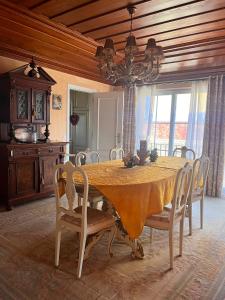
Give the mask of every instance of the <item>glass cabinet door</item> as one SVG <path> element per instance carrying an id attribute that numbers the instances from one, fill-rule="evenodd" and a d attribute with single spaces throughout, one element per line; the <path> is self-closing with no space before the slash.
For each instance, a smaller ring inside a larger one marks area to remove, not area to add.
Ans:
<path id="1" fill-rule="evenodd" d="M 22 123 L 31 122 L 30 105 L 30 90 L 22 87 L 17 87 L 15 90 L 15 100 L 14 118 L 14 122 L 18 122 Z"/>
<path id="2" fill-rule="evenodd" d="M 41 123 L 46 122 L 46 91 L 40 90 L 34 90 L 33 92 L 33 96 L 32 115 L 32 122 L 37 123 Z"/>

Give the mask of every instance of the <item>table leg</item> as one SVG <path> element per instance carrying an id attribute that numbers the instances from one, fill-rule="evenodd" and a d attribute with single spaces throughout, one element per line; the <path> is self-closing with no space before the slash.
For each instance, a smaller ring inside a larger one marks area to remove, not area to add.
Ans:
<path id="1" fill-rule="evenodd" d="M 131 247 L 132 250 L 131 255 L 134 258 L 143 259 L 144 257 L 144 253 L 142 245 L 139 239 L 131 239 L 126 231 L 123 227 L 122 223 L 120 219 L 117 219 L 116 223 L 118 228 L 117 233 L 117 238 L 122 241 L 126 244 Z"/>
<path id="2" fill-rule="evenodd" d="M 139 239 L 131 239 L 128 234 L 124 228 L 120 218 L 118 214 L 112 204 L 104 197 L 103 199 L 103 203 L 102 210 L 110 214 L 115 216 L 116 220 L 117 229 L 117 233 L 116 238 L 122 241 L 126 244 L 131 247 L 132 251 L 131 254 L 133 258 L 143 259 L 144 257 L 144 253 L 142 245 Z"/>

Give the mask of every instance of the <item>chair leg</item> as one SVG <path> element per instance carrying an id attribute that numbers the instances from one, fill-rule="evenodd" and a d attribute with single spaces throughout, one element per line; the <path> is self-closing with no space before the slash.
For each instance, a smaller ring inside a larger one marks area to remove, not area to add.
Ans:
<path id="1" fill-rule="evenodd" d="M 183 235 L 184 221 L 184 217 L 180 222 L 180 230 L 179 245 L 179 255 L 182 256 L 183 248 Z"/>
<path id="2" fill-rule="evenodd" d="M 191 237 L 192 233 L 192 204 L 189 204 L 188 207 L 188 211 L 189 225 L 189 234 Z"/>
<path id="3" fill-rule="evenodd" d="M 114 226 L 113 226 L 109 233 L 108 249 L 108 253 L 111 258 L 113 255 L 112 250 L 111 252 L 111 247 L 114 239 L 116 235 L 117 229 L 116 225 Z"/>
<path id="4" fill-rule="evenodd" d="M 86 240 L 87 236 L 82 234 L 80 240 L 79 258 L 78 265 L 77 273 L 77 277 L 80 278 L 81 276 L 83 263 L 85 250 L 86 242 Z"/>
<path id="5" fill-rule="evenodd" d="M 204 202 L 204 197 L 203 195 L 200 201 L 200 228 L 203 229 L 203 216 Z"/>
<path id="6" fill-rule="evenodd" d="M 59 262 L 60 249 L 61 239 L 61 230 L 58 230 L 57 228 L 56 235 L 55 250 L 55 266 L 57 266 L 58 268 Z"/>
<path id="7" fill-rule="evenodd" d="M 79 194 L 78 196 L 78 206 L 81 206 L 82 200 L 82 198 Z"/>
<path id="8" fill-rule="evenodd" d="M 174 227 L 170 228 L 169 233 L 169 244 L 170 260 L 170 269 L 173 269 L 174 256 L 173 251 L 173 228 Z"/>
<path id="9" fill-rule="evenodd" d="M 153 228 L 150 227 L 150 245 L 152 243 L 153 237 Z"/>

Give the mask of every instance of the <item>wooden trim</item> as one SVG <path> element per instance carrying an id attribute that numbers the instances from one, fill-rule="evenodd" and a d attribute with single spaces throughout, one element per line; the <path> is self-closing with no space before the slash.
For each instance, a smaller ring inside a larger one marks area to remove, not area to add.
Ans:
<path id="1" fill-rule="evenodd" d="M 152 83 L 150 85 L 162 83 L 171 83 L 183 81 L 191 81 L 195 80 L 208 79 L 210 75 L 211 76 L 215 76 L 221 74 L 225 74 L 225 66 L 222 66 L 218 67 L 212 67 L 211 69 L 207 68 L 204 68 L 192 70 L 187 70 L 183 71 L 175 72 L 162 73 L 158 79 Z"/>
<path id="2" fill-rule="evenodd" d="M 55 31 L 63 35 L 71 38 L 71 37 L 75 40 L 80 44 L 89 45 L 89 47 L 93 47 L 95 49 L 99 44 L 99 43 L 92 39 L 84 36 L 80 33 L 74 30 L 72 30 L 61 24 L 52 21 L 42 15 L 38 14 L 35 13 L 27 9 L 9 2 L 10 1 L 4 0 L 0 0 L 0 8 L 1 14 L 5 11 L 9 13 L 14 16 L 18 16 L 24 18 L 24 16 L 30 18 L 30 24 L 32 27 L 35 23 L 41 26 Z"/>
<path id="3" fill-rule="evenodd" d="M 84 68 L 80 69 L 74 66 L 63 64 L 54 60 L 48 59 L 39 55 L 40 56 L 35 56 L 36 61 L 44 67 L 45 67 L 65 73 L 81 77 L 95 81 L 96 81 L 109 85 L 110 83 L 106 81 L 102 76 L 101 78 L 99 71 L 94 74 L 83 69 Z M 22 62 L 26 62 L 30 60 L 33 56 L 33 53 L 30 52 L 20 48 L 11 46 L 12 45 L 3 44 L 1 41 L 0 46 L 0 55 L 3 56 L 14 59 L 21 60 Z"/>

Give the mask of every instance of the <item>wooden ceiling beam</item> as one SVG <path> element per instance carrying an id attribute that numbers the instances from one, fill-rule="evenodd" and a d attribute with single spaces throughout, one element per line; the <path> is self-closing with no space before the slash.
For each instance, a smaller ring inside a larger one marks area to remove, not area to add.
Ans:
<path id="1" fill-rule="evenodd" d="M 197 73 L 201 68 L 206 68 L 206 65 L 209 72 L 212 67 L 213 68 L 221 66 L 225 66 L 225 56 L 223 56 L 221 55 L 216 58 L 214 57 L 210 57 L 208 58 L 191 60 L 181 61 L 173 63 L 167 63 L 169 64 L 164 63 L 162 66 L 161 71 L 162 73 L 167 72 L 173 72 L 177 71 L 178 72 L 182 70 L 184 71 L 185 70 L 186 71 L 195 69 Z M 210 69 L 208 66 L 209 66 L 211 65 L 211 67 Z"/>
<path id="2" fill-rule="evenodd" d="M 118 8 L 114 8 L 116 9 L 108 11 L 97 15 L 91 16 L 73 23 L 67 25 L 67 27 L 74 27 L 78 25 L 78 24 L 85 23 L 92 20 L 95 20 L 102 17 L 107 17 L 107 18 L 113 13 L 115 13 L 122 10 L 127 9 L 127 3 L 125 6 L 121 6 Z M 151 0 L 143 0 L 135 2 L 135 6 L 137 6 L 143 3 L 145 3 L 151 1 Z M 83 35 L 85 33 L 81 31 L 80 31 Z M 198 1 L 205 1 L 203 0 L 195 0 Z M 129 20 L 125 20 L 126 23 Z M 90 31 L 94 31 L 96 29 L 94 29 Z M 128 12 L 127 13 L 128 15 Z M 110 18 L 111 20 L 111 17 Z"/>
<path id="3" fill-rule="evenodd" d="M 196 4 L 196 3 L 204 1 L 205 0 L 193 0 L 191 1 L 186 3 L 182 3 L 174 6 L 168 7 L 170 8 L 165 8 L 147 13 L 136 16 L 133 17 L 133 24 L 135 24 L 135 20 L 141 19 L 142 20 L 147 17 L 164 12 L 168 12 L 171 10 L 177 9 L 188 5 Z M 117 26 L 126 23 L 127 23 L 129 27 L 130 23 L 130 18 L 127 11 L 127 15 L 128 17 L 126 19 L 122 20 L 112 23 L 110 23 L 106 25 L 102 25 L 98 27 L 93 28 L 93 26 L 91 29 L 84 31 L 80 30 L 80 27 L 79 30 L 80 32 L 85 35 L 89 34 L 89 33 L 112 27 L 113 26 Z M 111 16 L 110 20 L 113 20 Z M 126 8 L 127 7 L 123 8 L 126 9 Z M 76 25 L 75 23 L 74 25 Z"/>
<path id="4" fill-rule="evenodd" d="M 50 1 L 51 0 L 42 0 L 42 1 L 38 3 L 33 5 L 30 7 L 28 7 L 32 10 Z"/>
<path id="5" fill-rule="evenodd" d="M 196 41 L 196 38 L 201 39 L 205 37 L 205 36 L 210 37 L 218 37 L 222 35 L 225 29 L 225 20 L 224 18 L 222 23 L 221 21 L 221 25 L 217 23 L 217 27 L 215 28 L 214 24 L 211 23 L 212 26 L 198 26 L 193 32 L 192 27 L 184 28 L 182 28 L 179 30 L 169 32 L 162 33 L 157 33 L 143 38 L 137 39 L 136 38 L 139 49 L 143 47 L 146 47 L 148 39 L 151 37 L 156 39 L 157 43 L 161 45 L 162 46 L 164 46 L 164 42 L 166 45 L 170 45 L 170 42 L 173 43 L 173 41 Z M 117 51 L 121 51 L 125 49 L 124 48 L 126 44 L 125 40 L 123 43 L 114 43 L 115 47 Z"/>
<path id="6" fill-rule="evenodd" d="M 76 11 L 76 10 L 91 4 L 96 2 L 99 0 L 90 0 L 84 3 L 80 3 L 79 5 L 73 6 L 73 7 L 68 9 L 64 11 L 64 10 L 58 13 L 54 14 L 48 17 L 51 19 L 53 19 L 59 17 L 68 13 Z"/>
<path id="7" fill-rule="evenodd" d="M 196 40 L 195 36 L 188 36 L 187 38 L 185 37 L 177 37 L 172 39 L 159 41 L 157 44 L 163 47 L 168 47 L 168 46 L 172 47 L 176 47 L 176 45 L 178 45 L 186 43 L 188 41 L 189 41 L 193 42 L 193 46 L 187 47 L 184 48 L 195 48 L 200 46 L 194 44 Z M 215 32 L 210 32 L 208 33 L 208 37 L 209 39 L 214 38 L 214 40 L 216 44 L 221 42 L 217 39 L 224 37 L 225 35 L 225 29 L 222 29 L 219 35 L 217 31 L 217 37 L 215 37 Z M 146 48 L 146 44 L 142 45 L 138 45 L 138 49 L 139 53 L 144 53 L 144 52 Z M 178 50 L 175 48 L 171 48 L 170 50 L 166 50 L 165 53 L 167 52 L 176 51 L 182 51 L 182 49 L 178 48 Z M 116 49 L 117 51 L 117 53 L 123 53 L 122 51 L 125 49 L 119 49 L 121 50 Z M 199 39 L 200 39 L 206 36 L 205 35 L 204 33 L 203 36 L 199 35 Z"/>
<path id="8" fill-rule="evenodd" d="M 186 27 L 188 26 L 193 27 L 197 24 L 202 23 L 207 23 L 211 21 L 215 22 L 215 20 L 219 20 L 224 19 L 225 11 L 225 6 L 223 7 L 194 14 L 190 14 L 185 16 L 174 18 L 160 22 L 150 24 L 133 29 L 133 32 L 136 38 L 150 35 L 149 31 L 151 30 L 151 34 L 162 31 L 170 30 L 178 30 L 178 28 Z M 120 42 L 125 40 L 130 30 L 121 30 L 120 26 L 115 33 L 110 33 L 109 30 L 107 35 L 101 36 L 98 33 L 89 35 L 98 41 L 102 42 L 107 38 L 112 38 L 116 42 Z M 201 16 L 207 17 L 207 21 L 199 22 Z M 99 33 L 102 34 L 103 30 Z"/>
<path id="9" fill-rule="evenodd" d="M 220 47 L 211 49 L 205 49 L 200 52 L 198 51 L 192 51 L 184 53 L 177 55 L 166 55 L 163 64 L 173 63 L 178 62 L 189 60 L 197 60 L 211 57 L 224 56 L 225 54 L 225 44 L 224 47 Z"/>
<path id="10" fill-rule="evenodd" d="M 223 37 L 215 37 L 207 39 L 205 39 L 193 42 L 188 42 L 180 44 L 178 44 L 171 46 L 164 47 L 164 53 L 170 52 L 173 51 L 180 51 L 196 47 L 204 47 L 210 45 L 214 45 L 218 43 L 224 42 L 225 40 L 225 36 L 221 36 Z"/>
<path id="11" fill-rule="evenodd" d="M 196 7 L 200 1 L 206 1 L 204 0 L 195 0 L 197 1 L 189 0 L 170 0 L 164 1 L 152 0 L 149 4 L 145 2 L 137 5 L 135 3 L 136 9 L 134 16 L 134 28 L 139 26 L 138 23 L 143 21 L 152 22 L 152 18 L 161 18 L 162 14 L 164 16 L 167 14 L 172 13 L 176 10 L 182 10 L 186 5 L 187 10 L 191 9 L 192 7 Z M 114 13 L 89 20 L 77 23 L 73 28 L 83 33 L 91 30 L 88 35 L 90 35 L 92 30 L 96 31 L 98 27 L 107 28 L 110 32 L 119 26 L 118 24 L 124 28 L 125 26 L 126 30 L 130 25 L 130 18 L 125 5 L 125 8 L 115 13 Z M 143 18 L 143 15 L 147 15 L 150 14 L 148 18 Z M 174 7 L 178 7 L 176 9 Z M 215 0 L 218 1 L 222 0 Z"/>

